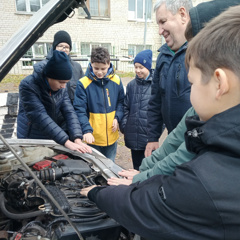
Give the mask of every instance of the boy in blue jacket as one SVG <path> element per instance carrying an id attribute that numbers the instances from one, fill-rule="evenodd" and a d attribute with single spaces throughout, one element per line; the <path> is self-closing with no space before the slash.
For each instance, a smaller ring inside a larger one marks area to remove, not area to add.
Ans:
<path id="1" fill-rule="evenodd" d="M 137 54 L 134 60 L 134 65 L 136 76 L 132 81 L 128 83 L 126 90 L 126 95 L 124 99 L 124 115 L 122 120 L 120 123 L 120 129 L 123 134 L 124 132 L 125 145 L 131 149 L 132 160 L 134 169 L 138 170 L 144 157 L 144 153 L 147 142 L 147 118 L 148 102 L 150 98 L 151 94 L 151 85 L 153 74 L 153 70 L 151 69 L 152 63 L 152 50 L 144 50 Z"/>
<path id="2" fill-rule="evenodd" d="M 123 116 L 123 111 L 124 89 L 120 77 L 115 74 L 114 68 L 110 61 L 110 56 L 108 50 L 102 47 L 99 47 L 92 50 L 91 57 L 91 61 L 84 77 L 78 82 L 75 94 L 74 103 L 74 107 L 82 127 L 83 135 L 83 140 L 102 153 L 108 158 L 114 161 L 115 160 L 117 145 L 117 140 L 119 136 L 118 131 L 118 124 L 121 120 Z"/>
<path id="3" fill-rule="evenodd" d="M 72 70 L 69 59 L 66 53 L 55 50 L 52 56 L 47 63 L 43 71 L 44 72 L 35 72 L 21 81 L 19 88 L 19 111 L 17 121 L 17 137 L 27 139 L 51 139 L 60 144 L 72 150 L 76 150 L 83 153 L 87 152 L 91 152 L 91 148 L 85 144 L 81 142 L 82 136 L 81 127 L 73 107 L 71 103 L 67 92 L 65 88 L 67 83 L 69 82 L 72 76 Z M 66 122 L 68 134 L 60 127 L 59 115 L 63 115 Z"/>

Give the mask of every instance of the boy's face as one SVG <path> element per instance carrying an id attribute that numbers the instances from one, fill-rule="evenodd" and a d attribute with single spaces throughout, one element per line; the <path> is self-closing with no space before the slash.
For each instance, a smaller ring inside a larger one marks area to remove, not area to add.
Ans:
<path id="1" fill-rule="evenodd" d="M 149 74 L 149 70 L 139 63 L 135 63 L 134 66 L 136 75 L 140 78 L 142 79 L 146 79 L 147 78 Z"/>
<path id="2" fill-rule="evenodd" d="M 97 77 L 98 78 L 100 79 L 104 77 L 107 73 L 110 66 L 110 63 L 101 63 L 93 62 L 95 63 L 91 63 L 92 68 L 94 73 Z"/>
<path id="3" fill-rule="evenodd" d="M 190 83 L 191 83 L 191 93 L 190 98 L 192 105 L 197 113 L 200 119 L 204 121 L 206 121 L 216 114 L 218 113 L 217 110 L 218 109 L 216 99 L 216 87 L 213 78 L 210 79 L 208 83 L 203 83 L 202 80 L 202 75 L 201 70 L 195 67 L 192 60 L 191 60 L 189 68 L 188 78 Z"/>
<path id="4" fill-rule="evenodd" d="M 50 87 L 53 91 L 57 91 L 61 89 L 66 87 L 66 84 L 71 80 L 58 80 L 50 78 L 46 78 L 48 79 L 48 82 Z"/>

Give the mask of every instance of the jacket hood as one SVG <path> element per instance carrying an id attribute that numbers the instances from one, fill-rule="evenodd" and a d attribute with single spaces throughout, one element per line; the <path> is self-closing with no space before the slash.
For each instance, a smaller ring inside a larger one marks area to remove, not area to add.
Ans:
<path id="1" fill-rule="evenodd" d="M 213 0 L 215 1 L 206 2 L 198 4 L 196 7 L 191 8 L 189 12 L 192 25 L 193 36 L 194 36 L 203 28 L 205 24 L 225 10 L 229 7 L 232 6 L 239 5 L 240 1 L 238 0 Z"/>
<path id="2" fill-rule="evenodd" d="M 229 152 L 236 155 L 240 157 L 240 153 L 239 149 L 240 143 L 240 126 L 239 122 L 240 116 L 240 104 L 234 107 L 212 117 L 212 118 L 205 122 L 199 120 L 198 116 L 190 117 L 186 119 L 187 132 L 185 134 L 186 148 L 191 152 L 199 153 L 200 152 L 207 147 L 208 150 L 216 151 Z"/>
<path id="3" fill-rule="evenodd" d="M 92 80 L 96 81 L 100 81 L 102 80 L 107 81 L 115 75 L 115 70 L 113 65 L 112 64 L 111 62 L 110 65 L 110 66 L 106 75 L 101 79 L 97 78 L 97 77 L 94 73 L 90 62 L 86 71 L 86 74 L 85 75 Z"/>

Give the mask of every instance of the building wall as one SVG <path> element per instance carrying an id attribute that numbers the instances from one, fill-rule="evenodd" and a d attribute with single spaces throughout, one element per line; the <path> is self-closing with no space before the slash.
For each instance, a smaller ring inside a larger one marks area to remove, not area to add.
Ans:
<path id="1" fill-rule="evenodd" d="M 80 43 L 85 42 L 110 43 L 113 48 L 114 45 L 115 54 L 121 56 L 127 55 L 128 44 L 139 45 L 144 45 L 144 28 L 145 24 L 144 21 L 140 22 L 128 20 L 128 0 L 117 0 L 119 1 L 110 0 L 110 19 L 91 18 L 90 20 L 80 16 L 77 9 L 75 9 L 75 15 L 70 19 L 66 19 L 64 22 L 56 24 L 49 28 L 37 42 L 52 42 L 54 34 L 59 30 L 66 30 L 71 36 L 73 42 L 77 44 L 80 50 Z M 30 14 L 20 14 L 16 12 L 15 0 L 1 0 L 0 17 L 1 24 L 0 29 L 1 33 L 0 38 L 0 47 L 2 47 L 7 40 L 27 22 L 32 15 Z M 155 56 L 157 56 L 157 50 L 161 45 L 161 39 L 158 34 L 158 28 L 155 19 L 155 14 L 152 9 L 152 20 L 147 23 L 147 31 L 146 44 L 151 45 Z M 19 69 L 15 72 L 17 73 L 21 70 L 21 63 L 17 63 Z M 23 72 L 28 74 L 30 70 L 23 70 Z M 156 0 L 152 0 L 154 5 Z"/>
<path id="2" fill-rule="evenodd" d="M 68 31 L 72 38 L 72 40 L 76 45 L 78 49 L 77 55 L 78 53 L 80 56 L 80 44 L 84 42 L 95 43 L 109 43 L 114 51 L 113 53 L 119 57 L 128 55 L 128 44 L 137 45 L 144 45 L 144 29 L 145 25 L 144 21 L 132 21 L 128 20 L 128 0 L 117 0 L 119 1 L 110 0 L 110 19 L 91 18 L 90 20 L 80 16 L 77 9 L 75 9 L 75 15 L 70 19 L 66 19 L 64 22 L 56 24 L 49 28 L 37 42 L 52 42 L 54 34 L 59 30 L 64 30 Z M 0 48 L 5 44 L 7 40 L 27 22 L 31 18 L 32 14 L 20 14 L 16 11 L 15 0 L 1 0 L 0 17 L 1 24 L 0 27 Z M 154 60 L 158 54 L 157 50 L 162 44 L 162 39 L 158 34 L 158 27 L 155 20 L 155 14 L 153 11 L 153 7 L 156 1 L 157 0 L 152 0 L 152 19 L 147 24 L 147 30 L 146 45 L 152 45 L 153 56 Z M 19 61 L 10 73 L 17 74 L 28 74 L 32 72 L 32 68 L 28 69 L 23 69 L 22 62 Z M 210 0 L 192 0 L 194 6 L 201 2 L 208 1 Z M 123 63 L 122 68 L 126 69 L 127 63 Z"/>

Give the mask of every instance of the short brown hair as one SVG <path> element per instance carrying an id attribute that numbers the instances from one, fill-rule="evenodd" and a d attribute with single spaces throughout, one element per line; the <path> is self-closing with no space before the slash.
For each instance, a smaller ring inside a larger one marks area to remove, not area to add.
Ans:
<path id="1" fill-rule="evenodd" d="M 110 62 L 110 55 L 107 49 L 103 47 L 96 47 L 98 48 L 93 48 L 91 54 L 91 63 L 95 63 L 94 62 L 98 63 L 109 64 Z"/>
<path id="2" fill-rule="evenodd" d="M 187 25 L 186 28 L 185 33 L 185 37 L 188 42 L 193 38 L 192 24 L 191 20 L 190 20 Z"/>
<path id="3" fill-rule="evenodd" d="M 197 68 L 201 70 L 202 74 L 202 81 L 206 83 L 212 75 L 217 68 L 225 68 L 230 70 L 240 77 L 240 6 L 231 7 L 222 13 L 207 24 L 190 42 L 187 49 L 185 61 L 186 67 L 189 68 L 190 62 L 193 59 L 194 64 Z"/>

